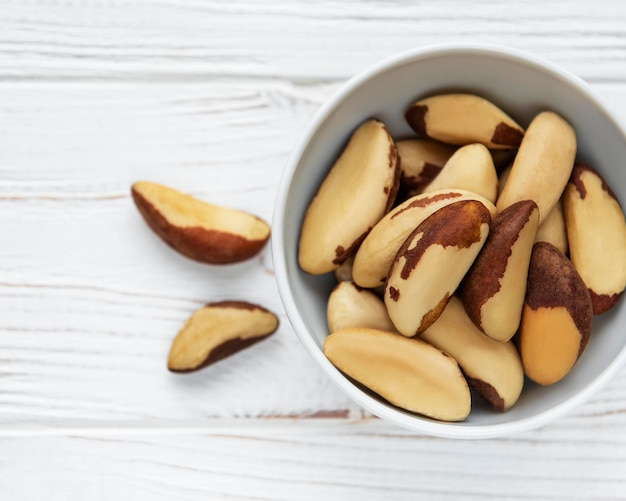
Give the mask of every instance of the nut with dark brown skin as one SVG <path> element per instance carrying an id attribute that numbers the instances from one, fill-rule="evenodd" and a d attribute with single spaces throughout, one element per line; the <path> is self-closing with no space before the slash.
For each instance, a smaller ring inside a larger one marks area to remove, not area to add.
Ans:
<path id="1" fill-rule="evenodd" d="M 589 289 L 595 314 L 601 314 L 612 308 L 623 294 L 626 284 L 626 223 L 623 210 L 613 192 L 596 170 L 584 163 L 578 163 L 574 168 L 570 179 L 563 195 L 563 205 L 571 258 L 576 269 Z"/>
<path id="2" fill-rule="evenodd" d="M 587 287 L 569 259 L 553 245 L 546 242 L 536 242 L 533 247 L 529 269 L 526 294 L 519 334 L 519 348 L 526 376 L 540 385 L 550 385 L 562 379 L 572 368 L 583 352 L 588 342 L 592 326 L 593 308 Z"/>
<path id="3" fill-rule="evenodd" d="M 524 130 L 510 117 L 499 108 L 489 101 L 479 96 L 468 94 L 457 93 L 436 95 L 419 100 L 407 109 L 405 117 L 409 125 L 420 135 L 454 145 L 464 145 L 474 143 L 480 143 L 491 149 L 509 149 L 519 145 L 524 135 Z"/>
<path id="4" fill-rule="evenodd" d="M 418 339 L 407 338 L 394 333 L 373 329 L 354 328 L 340 330 L 328 336 L 324 343 L 324 352 L 327 358 L 341 371 L 398 407 L 443 421 L 461 421 L 468 416 L 471 406 L 471 398 L 468 385 L 457 363 L 453 358 L 431 345 Z"/>
<path id="5" fill-rule="evenodd" d="M 494 218 L 485 244 L 461 284 L 460 293 L 469 317 L 485 334 L 497 341 L 504 342 L 512 338 L 517 331 L 519 326 L 526 289 L 527 274 L 538 225 L 539 213 L 536 204 L 530 200 L 514 203 Z"/>
<path id="6" fill-rule="evenodd" d="M 181 328 L 172 343 L 167 362 L 168 369 L 174 372 L 189 372 L 198 370 L 229 356 L 270 336 L 278 328 L 278 318 L 273 313 L 258 305 L 240 301 L 225 301 L 209 304 L 194 312 Z"/>
<path id="7" fill-rule="evenodd" d="M 353 254 L 372 227 L 386 214 L 395 199 L 399 182 L 399 171 L 397 167 L 397 151 L 394 141 L 382 122 L 371 119 L 360 125 L 352 135 L 346 147 L 331 168 L 310 204 L 304 217 L 299 240 L 298 259 L 301 269 L 310 274 L 323 274 L 334 270 Z"/>
<path id="8" fill-rule="evenodd" d="M 398 252 L 387 277 L 384 300 L 388 313 L 398 332 L 406 336 L 414 336 L 426 330 L 439 316 L 481 249 L 487 237 L 491 220 L 490 212 L 481 202 L 474 200 L 466 200 L 448 205 L 438 210 L 422 222 L 409 236 Z"/>
<path id="9" fill-rule="evenodd" d="M 454 358 L 462 369 L 471 387 L 496 411 L 506 411 L 516 403 L 522 391 L 524 380 L 524 373 L 520 357 L 513 343 L 495 341 L 480 331 L 467 316 L 461 300 L 454 295 L 439 318 L 420 337 Z"/>
<path id="10" fill-rule="evenodd" d="M 249 259 L 261 250 L 270 237 L 270 228 L 268 224 L 256 216 L 235 209 L 223 207 L 207 203 L 189 195 L 156 183 L 142 181 L 132 184 L 131 193 L 135 204 L 149 227 L 172 248 L 185 256 L 200 262 L 214 264 L 229 264 Z"/>
<path id="11" fill-rule="evenodd" d="M 533 200 L 539 208 L 540 224 L 544 221 L 561 196 L 573 168 L 577 145 L 575 131 L 561 116 L 549 111 L 544 111 L 535 116 L 528 127 L 509 174 L 495 204 L 499 212 L 516 202 L 523 200 Z"/>
<path id="12" fill-rule="evenodd" d="M 436 211 L 452 203 L 465 200 L 476 200 L 482 203 L 492 215 L 495 215 L 495 207 L 490 201 L 479 195 L 465 190 L 453 189 L 445 189 L 414 196 L 396 207 L 377 223 L 362 243 L 355 256 L 352 273 L 355 282 L 362 287 L 373 288 L 384 284 L 392 264 L 399 249 L 416 227 Z"/>

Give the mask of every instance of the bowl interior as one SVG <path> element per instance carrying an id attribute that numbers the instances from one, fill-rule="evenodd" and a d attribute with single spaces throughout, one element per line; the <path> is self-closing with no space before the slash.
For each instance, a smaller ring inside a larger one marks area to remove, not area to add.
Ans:
<path id="1" fill-rule="evenodd" d="M 323 341 L 327 334 L 326 305 L 329 292 L 335 282 L 331 275 L 313 277 L 300 270 L 297 261 L 297 246 L 301 222 L 307 207 L 317 188 L 354 129 L 367 118 L 376 117 L 385 123 L 396 140 L 415 135 L 404 120 L 404 110 L 417 98 L 440 92 L 457 91 L 476 93 L 494 102 L 525 127 L 538 112 L 548 109 L 561 114 L 577 130 L 578 158 L 596 167 L 616 193 L 622 204 L 626 198 L 626 171 L 622 164 L 626 154 L 626 136 L 615 117 L 584 82 L 545 62 L 512 50 L 473 46 L 431 48 L 400 55 L 351 80 L 337 95 L 318 112 L 287 166 L 278 194 L 274 216 L 273 255 L 280 294 L 293 327 L 303 344 L 338 386 L 360 405 L 377 415 L 404 427 L 438 436 L 476 438 L 502 435 L 539 426 L 564 413 L 588 397 L 608 380 L 626 360 L 626 338 L 622 332 L 626 323 L 626 308 L 623 300 L 610 312 L 595 318 L 592 336 L 586 350 L 572 371 L 562 381 L 545 388 L 527 382 L 520 401 L 507 413 L 494 413 L 477 398 L 473 398 L 471 415 L 463 423 L 441 423 L 398 409 L 350 382 L 327 361 L 322 352 Z"/>

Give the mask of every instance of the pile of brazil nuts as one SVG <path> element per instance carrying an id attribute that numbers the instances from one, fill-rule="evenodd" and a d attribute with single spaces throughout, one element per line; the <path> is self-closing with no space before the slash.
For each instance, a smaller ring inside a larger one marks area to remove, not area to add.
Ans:
<path id="1" fill-rule="evenodd" d="M 324 342 L 324 354 L 340 371 L 398 407 L 439 420 L 462 421 L 471 411 L 471 388 L 496 411 L 506 411 L 517 402 L 527 378 L 544 387 L 564 378 L 581 356 L 591 335 L 592 316 L 604 313 L 616 304 L 626 287 L 626 224 L 622 207 L 600 173 L 577 157 L 576 132 L 564 118 L 549 110 L 536 115 L 525 130 L 499 107 L 474 94 L 438 94 L 413 102 L 404 115 L 417 137 L 395 141 L 382 121 L 371 118 L 358 126 L 323 180 L 304 215 L 299 239 L 298 262 L 302 270 L 312 275 L 334 273 L 338 283 L 328 297 L 327 314 L 329 333 Z"/>
<path id="2" fill-rule="evenodd" d="M 190 195 L 154 182 L 138 181 L 131 186 L 131 194 L 135 204 L 146 223 L 164 242 L 181 255 L 202 263 L 214 265 L 229 265 L 249 259 L 259 253 L 270 237 L 270 226 L 258 217 L 240 210 L 208 203 Z M 167 366 L 170 371 L 178 373 L 192 372 L 206 367 L 266 338 L 275 332 L 279 323 L 276 315 L 259 305 L 239 300 L 222 300 L 209 303 L 192 313 L 175 336 L 168 355 Z"/>

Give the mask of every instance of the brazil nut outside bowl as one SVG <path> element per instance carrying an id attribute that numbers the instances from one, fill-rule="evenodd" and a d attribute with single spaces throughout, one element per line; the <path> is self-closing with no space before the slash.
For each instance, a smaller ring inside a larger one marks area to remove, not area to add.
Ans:
<path id="1" fill-rule="evenodd" d="M 383 419 L 410 430 L 435 436 L 454 438 L 487 438 L 507 435 L 540 427 L 570 411 L 593 395 L 617 373 L 626 359 L 626 337 L 622 332 L 626 324 L 626 307 L 623 299 L 610 311 L 594 318 L 593 330 L 587 348 L 571 372 L 556 384 L 544 388 L 527 381 L 519 401 L 508 412 L 500 413 L 491 410 L 472 394 L 472 411 L 465 421 L 452 423 L 436 421 L 398 408 L 355 384 L 334 367 L 323 354 L 322 345 L 328 333 L 326 322 L 326 306 L 328 295 L 335 282 L 332 273 L 319 276 L 308 275 L 299 268 L 297 257 L 300 228 L 306 210 L 318 187 L 354 129 L 366 119 L 374 117 L 384 122 L 395 139 L 415 136 L 404 119 L 405 108 L 418 98 L 437 93 L 455 91 L 475 93 L 492 101 L 525 127 L 536 114 L 544 110 L 551 110 L 563 116 L 576 130 L 578 145 L 577 158 L 595 166 L 613 189 L 623 207 L 626 200 L 626 169 L 622 166 L 626 153 L 626 136 L 618 118 L 585 82 L 548 62 L 513 49 L 481 45 L 445 45 L 414 50 L 389 59 L 353 78 L 328 102 L 318 111 L 290 158 L 284 172 L 277 196 L 273 220 L 272 252 L 279 292 L 288 317 L 302 344 L 332 381 L 357 404 Z"/>

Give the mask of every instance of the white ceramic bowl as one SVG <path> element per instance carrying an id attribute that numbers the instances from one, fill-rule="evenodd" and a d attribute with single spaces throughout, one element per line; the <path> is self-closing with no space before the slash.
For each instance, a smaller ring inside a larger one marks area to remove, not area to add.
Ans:
<path id="1" fill-rule="evenodd" d="M 272 251 L 279 292 L 289 319 L 301 342 L 329 377 L 355 402 L 375 415 L 408 429 L 435 436 L 458 438 L 483 438 L 507 435 L 542 426 L 567 412 L 587 399 L 604 385 L 622 366 L 626 358 L 626 307 L 624 299 L 611 311 L 594 319 L 593 331 L 586 350 L 572 371 L 561 381 L 549 387 L 540 387 L 527 381 L 520 400 L 506 413 L 493 412 L 473 396 L 471 415 L 462 423 L 443 423 L 404 411 L 353 384 L 326 359 L 322 350 L 323 341 L 327 334 L 326 305 L 328 294 L 335 282 L 331 275 L 311 276 L 300 270 L 297 261 L 297 249 L 300 227 L 306 208 L 332 163 L 357 125 L 369 117 L 375 117 L 383 121 L 396 139 L 414 135 L 404 120 L 404 110 L 418 97 L 444 91 L 468 91 L 489 98 L 525 127 L 540 110 L 549 109 L 562 115 L 577 131 L 578 157 L 596 167 L 616 193 L 623 207 L 626 200 L 626 136 L 618 118 L 585 82 L 548 62 L 512 49 L 479 45 L 447 45 L 419 49 L 404 53 L 383 62 L 353 78 L 327 103 L 318 111 L 287 164 L 277 196 L 273 221 Z"/>

